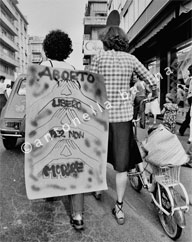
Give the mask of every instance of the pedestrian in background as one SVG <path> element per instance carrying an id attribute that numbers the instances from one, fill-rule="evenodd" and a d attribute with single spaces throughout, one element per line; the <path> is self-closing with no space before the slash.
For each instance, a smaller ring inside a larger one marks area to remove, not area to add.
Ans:
<path id="1" fill-rule="evenodd" d="M 133 128 L 132 124 L 133 114 L 133 105 L 131 97 L 123 101 L 119 92 L 124 92 L 129 93 L 130 89 L 130 83 L 133 73 L 135 73 L 141 81 L 142 80 L 151 85 L 152 89 L 156 89 L 156 80 L 153 76 L 136 57 L 128 53 L 128 41 L 127 36 L 121 28 L 113 25 L 114 26 L 107 26 L 100 35 L 100 40 L 103 42 L 104 50 L 94 56 L 91 66 L 90 71 L 103 75 L 106 87 L 107 95 L 108 99 L 112 105 L 112 107 L 109 111 L 109 128 L 108 151 L 108 158 L 107 162 L 111 163 L 116 171 L 116 184 L 117 200 L 112 212 L 116 219 L 118 224 L 124 224 L 125 220 L 125 216 L 123 210 L 123 201 L 128 179 L 127 173 L 130 169 L 134 168 L 136 163 L 142 163 L 142 159 L 136 142 L 133 135 Z"/>
<path id="2" fill-rule="evenodd" d="M 146 86 L 147 86 L 145 82 L 142 80 L 138 80 L 134 85 L 134 86 L 136 89 L 137 90 L 136 95 L 134 101 L 134 112 L 133 119 L 136 120 L 141 111 L 140 109 L 140 105 L 143 99 L 144 100 L 146 98 L 146 94 L 147 94 L 146 90 Z"/>
<path id="3" fill-rule="evenodd" d="M 191 109 L 192 97 L 192 66 L 191 64 L 188 68 L 189 73 L 189 77 L 186 82 L 186 86 L 190 85 L 189 86 L 188 93 L 187 97 L 189 106 L 189 109 L 187 113 L 184 121 L 181 125 L 179 130 L 179 134 L 182 136 L 183 136 L 186 130 L 189 126 L 191 117 L 190 116 Z"/>
<path id="4" fill-rule="evenodd" d="M 167 93 L 166 96 L 165 100 L 166 102 L 163 106 L 163 111 L 162 109 L 161 114 L 163 114 L 163 125 L 170 130 L 173 134 L 175 133 L 176 121 L 177 113 L 178 109 L 178 105 L 175 103 L 175 99 L 173 95 L 171 93 Z"/>
<path id="5" fill-rule="evenodd" d="M 158 91 L 157 88 L 155 91 L 153 90 L 148 94 L 148 98 L 151 99 L 152 96 L 156 96 L 157 98 L 153 99 L 152 100 L 152 101 L 146 103 L 145 113 L 147 116 L 146 123 L 149 123 L 150 112 L 153 116 L 153 124 L 156 124 L 157 115 L 161 114 L 160 107 L 158 99 L 157 95 Z M 156 93 L 153 93 L 151 92 L 155 92 Z"/>
<path id="6" fill-rule="evenodd" d="M 54 30 L 47 34 L 43 42 L 43 49 L 47 58 L 47 60 L 41 63 L 41 65 L 53 67 L 57 68 L 61 68 L 73 70 L 75 69 L 73 66 L 65 61 L 73 51 L 72 46 L 72 42 L 67 33 L 64 32 L 60 30 Z M 76 230 L 83 229 L 84 224 L 83 220 L 84 200 L 84 194 L 76 194 L 74 195 L 69 195 L 70 209 L 71 215 L 71 219 L 70 221 Z M 49 198 L 51 199 L 46 199 L 49 201 L 53 200 L 53 198 Z"/>
<path id="7" fill-rule="evenodd" d="M 6 94 L 6 89 L 5 76 L 0 76 L 0 114 L 1 116 L 1 112 L 7 101 Z"/>

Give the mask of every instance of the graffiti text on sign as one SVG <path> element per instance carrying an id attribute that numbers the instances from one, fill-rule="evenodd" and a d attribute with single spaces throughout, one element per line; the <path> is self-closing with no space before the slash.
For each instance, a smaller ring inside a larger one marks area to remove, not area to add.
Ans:
<path id="1" fill-rule="evenodd" d="M 72 163 L 62 164 L 57 164 L 47 165 L 43 168 L 42 172 L 43 178 L 65 178 L 70 176 L 77 177 L 79 172 L 80 173 L 83 172 L 83 168 L 84 168 L 83 162 L 80 162 L 76 161 Z"/>
<path id="2" fill-rule="evenodd" d="M 93 75 L 90 73 L 83 71 L 71 71 L 63 70 L 65 71 L 60 71 L 56 69 L 53 69 L 53 71 L 50 70 L 49 67 L 44 67 L 46 68 L 42 71 L 38 73 L 40 77 L 44 76 L 48 76 L 50 79 L 51 80 L 69 81 L 74 80 L 84 82 L 84 81 L 88 81 L 89 83 L 93 83 L 95 80 L 94 75 Z"/>
<path id="3" fill-rule="evenodd" d="M 68 100 L 60 98 L 54 98 L 52 102 L 52 106 L 55 107 L 61 106 L 64 107 L 72 107 L 78 109 L 82 108 L 81 107 L 81 102 L 77 101 L 73 99 L 74 100 Z"/>
<path id="4" fill-rule="evenodd" d="M 62 137 L 66 138 L 66 135 L 68 135 L 68 138 L 72 138 L 77 139 L 84 138 L 84 132 L 80 131 L 74 131 L 70 130 L 67 132 L 66 133 L 63 129 L 59 129 L 53 128 L 55 129 L 51 129 L 49 132 L 50 136 L 53 138 Z"/>

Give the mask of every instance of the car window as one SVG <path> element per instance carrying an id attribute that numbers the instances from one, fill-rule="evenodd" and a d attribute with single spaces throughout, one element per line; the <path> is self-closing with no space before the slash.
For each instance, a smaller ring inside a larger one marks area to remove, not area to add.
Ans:
<path id="1" fill-rule="evenodd" d="M 25 97 L 26 93 L 26 77 L 25 80 L 24 78 L 20 84 L 18 92 L 18 95 L 24 95 Z"/>

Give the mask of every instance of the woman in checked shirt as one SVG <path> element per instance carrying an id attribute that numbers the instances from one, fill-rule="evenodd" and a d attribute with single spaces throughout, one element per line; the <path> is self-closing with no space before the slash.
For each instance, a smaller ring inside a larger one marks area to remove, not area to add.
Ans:
<path id="1" fill-rule="evenodd" d="M 93 59 L 91 66 L 90 71 L 101 74 L 104 76 L 108 99 L 112 107 L 109 111 L 109 130 L 108 153 L 108 158 L 107 162 L 111 163 L 116 171 L 116 183 L 117 201 L 112 211 L 119 225 L 120 224 L 124 224 L 125 220 L 125 216 L 123 210 L 123 200 L 127 182 L 127 171 L 134 168 L 135 164 L 142 162 L 138 147 L 133 135 L 132 121 L 133 117 L 133 104 L 131 95 L 129 95 L 130 85 L 130 81 L 133 74 L 137 75 L 139 79 L 144 81 L 151 86 L 152 90 L 156 88 L 156 80 L 154 77 L 143 65 L 136 57 L 128 53 L 128 40 L 126 35 L 120 27 L 116 26 L 107 26 L 100 35 L 100 40 L 103 42 L 104 50 L 97 54 Z"/>

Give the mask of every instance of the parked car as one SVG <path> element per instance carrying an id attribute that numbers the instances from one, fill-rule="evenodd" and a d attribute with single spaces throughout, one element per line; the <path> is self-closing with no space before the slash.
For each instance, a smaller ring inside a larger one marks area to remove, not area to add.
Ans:
<path id="1" fill-rule="evenodd" d="M 10 95 L 8 99 L 6 104 L 2 110 L 0 120 L 0 132 L 4 146 L 7 149 L 11 149 L 15 148 L 17 141 L 18 138 L 22 138 L 25 135 L 23 130 L 22 123 L 24 119 L 26 108 L 26 75 L 23 74 L 18 76 L 14 84 Z"/>

